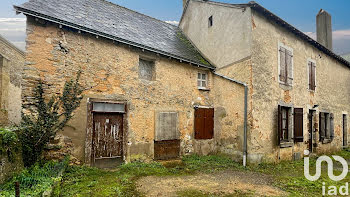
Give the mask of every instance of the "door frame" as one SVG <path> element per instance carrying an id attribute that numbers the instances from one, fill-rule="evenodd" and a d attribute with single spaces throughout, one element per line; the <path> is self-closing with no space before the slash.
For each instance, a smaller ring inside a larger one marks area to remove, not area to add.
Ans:
<path id="1" fill-rule="evenodd" d="M 93 109 L 93 103 L 98 103 L 98 102 L 114 104 L 123 104 L 125 107 L 125 112 L 123 113 L 120 112 L 119 114 L 123 114 L 123 134 L 122 151 L 123 155 L 122 156 L 122 160 L 125 161 L 127 150 L 126 151 L 127 143 L 127 139 L 128 123 L 127 119 L 128 109 L 128 102 L 125 100 L 100 99 L 96 98 L 88 98 L 87 101 L 87 121 L 86 128 L 85 149 L 85 164 L 91 166 L 93 165 L 92 155 L 93 151 L 93 143 L 92 145 L 93 137 L 93 131 L 94 127 L 93 122 L 94 119 L 93 114 L 94 114 Z"/>
<path id="2" fill-rule="evenodd" d="M 342 139 L 343 143 L 343 148 L 349 147 L 348 146 L 348 127 L 346 122 L 346 128 L 345 127 L 345 121 L 347 121 L 348 117 L 348 114 L 344 113 L 342 115 L 342 127 L 343 135 Z"/>

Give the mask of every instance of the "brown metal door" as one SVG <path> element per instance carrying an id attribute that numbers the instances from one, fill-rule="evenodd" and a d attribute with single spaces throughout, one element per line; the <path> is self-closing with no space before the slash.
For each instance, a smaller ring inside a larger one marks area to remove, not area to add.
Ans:
<path id="1" fill-rule="evenodd" d="M 123 115 L 115 113 L 94 113 L 93 116 L 93 161 L 97 159 L 114 158 L 122 157 L 123 153 Z"/>

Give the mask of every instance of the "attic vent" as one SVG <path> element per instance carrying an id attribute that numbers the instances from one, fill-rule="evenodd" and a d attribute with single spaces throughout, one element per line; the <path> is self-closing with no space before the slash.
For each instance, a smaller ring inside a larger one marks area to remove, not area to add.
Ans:
<path id="1" fill-rule="evenodd" d="M 210 16 L 208 19 L 208 26 L 211 27 L 213 26 L 213 16 Z"/>

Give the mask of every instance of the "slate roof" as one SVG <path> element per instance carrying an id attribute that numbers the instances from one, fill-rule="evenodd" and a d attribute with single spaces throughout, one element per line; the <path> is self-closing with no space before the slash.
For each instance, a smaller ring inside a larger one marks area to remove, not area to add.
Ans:
<path id="1" fill-rule="evenodd" d="M 178 27 L 131 10 L 104 0 L 31 0 L 19 6 L 14 6 L 17 12 L 21 12 L 25 14 L 46 20 L 93 34 L 149 51 L 153 52 L 185 62 L 212 69 L 216 68 L 203 58 L 199 52 L 186 37 L 180 28 Z"/>

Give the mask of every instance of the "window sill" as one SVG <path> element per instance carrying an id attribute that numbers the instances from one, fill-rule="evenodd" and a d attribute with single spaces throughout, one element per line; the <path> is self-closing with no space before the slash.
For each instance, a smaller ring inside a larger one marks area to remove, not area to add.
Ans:
<path id="1" fill-rule="evenodd" d="M 327 144 L 332 142 L 332 140 L 330 139 L 323 139 L 322 142 L 322 144 Z"/>
<path id="2" fill-rule="evenodd" d="M 209 88 L 199 87 L 198 86 L 198 90 L 205 91 L 210 91 L 210 89 Z"/>
<path id="3" fill-rule="evenodd" d="M 280 148 L 288 148 L 293 146 L 293 142 L 281 142 L 280 144 Z"/>

